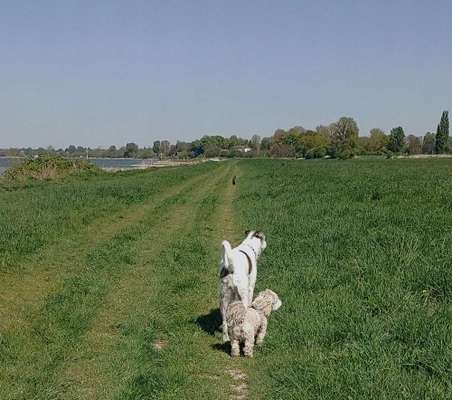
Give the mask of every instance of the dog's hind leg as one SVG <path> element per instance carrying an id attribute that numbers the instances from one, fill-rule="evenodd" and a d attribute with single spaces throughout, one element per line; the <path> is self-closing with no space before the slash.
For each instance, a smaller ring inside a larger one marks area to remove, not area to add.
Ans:
<path id="1" fill-rule="evenodd" d="M 224 300 L 226 299 L 222 299 L 220 302 L 220 309 L 222 320 L 222 339 L 223 343 L 225 343 L 229 341 L 228 329 L 226 317 L 228 305 L 230 303 Z"/>
<path id="2" fill-rule="evenodd" d="M 244 347 L 243 352 L 244 350 L 244 355 L 248 357 L 253 357 L 254 338 L 255 337 L 247 337 L 245 341 Z"/>
<path id="3" fill-rule="evenodd" d="M 226 321 L 227 320 L 223 320 L 222 327 L 222 339 L 223 343 L 227 343 L 230 339 L 229 338 L 228 331 L 228 327 Z"/>
<path id="4" fill-rule="evenodd" d="M 240 355 L 240 342 L 237 340 L 233 340 L 231 343 L 231 355 L 232 357 L 236 357 Z"/>
<path id="5" fill-rule="evenodd" d="M 250 283 L 248 289 L 248 299 L 249 303 L 248 306 L 250 307 L 253 301 L 254 293 L 254 284 Z"/>
<path id="6" fill-rule="evenodd" d="M 267 327 L 267 323 L 268 323 L 266 318 L 263 318 L 262 322 L 257 335 L 256 339 L 256 343 L 257 345 L 261 345 L 266 335 Z"/>

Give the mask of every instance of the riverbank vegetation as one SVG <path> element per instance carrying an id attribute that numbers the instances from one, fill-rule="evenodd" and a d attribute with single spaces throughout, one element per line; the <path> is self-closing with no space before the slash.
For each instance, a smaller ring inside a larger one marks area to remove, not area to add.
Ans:
<path id="1" fill-rule="evenodd" d="M 5 174 L 5 177 L 10 180 L 23 180 L 27 179 L 42 180 L 48 180 L 60 178 L 70 175 L 77 174 L 97 174 L 102 171 L 94 165 L 82 159 L 67 159 L 57 155 L 45 154 L 35 158 L 26 159 L 22 162 L 8 169 Z"/>
<path id="2" fill-rule="evenodd" d="M 412 134 L 406 135 L 403 128 L 399 126 L 392 129 L 387 133 L 377 128 L 371 129 L 367 136 L 359 136 L 359 128 L 354 119 L 349 117 L 343 117 L 331 124 L 307 130 L 300 125 L 289 129 L 277 129 L 271 137 L 262 137 L 256 134 L 249 139 L 240 138 L 234 135 L 227 138 L 220 135 L 206 135 L 199 139 L 191 142 L 178 141 L 172 144 L 167 140 L 156 140 L 151 147 L 140 148 L 135 142 L 128 143 L 123 147 L 110 146 L 108 149 L 96 148 L 95 149 L 72 145 L 64 149 L 56 149 L 52 147 L 35 149 L 0 149 L 0 155 L 30 157 L 45 154 L 56 154 L 71 158 L 89 157 L 134 158 L 184 159 L 200 157 L 242 157 L 252 158 L 256 157 L 289 158 L 321 158 L 326 156 L 334 158 L 348 158 L 358 155 L 383 155 L 390 157 L 394 155 L 439 154 L 452 153 L 452 144 L 449 135 L 449 123 L 448 112 L 444 110 L 439 124 L 435 133 L 428 132 L 423 136 Z"/>

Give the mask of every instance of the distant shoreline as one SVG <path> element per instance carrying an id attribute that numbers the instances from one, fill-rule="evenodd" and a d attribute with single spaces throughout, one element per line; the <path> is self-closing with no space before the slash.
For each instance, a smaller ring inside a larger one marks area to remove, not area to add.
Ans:
<path id="1" fill-rule="evenodd" d="M 77 157 L 71 157 L 63 156 L 64 158 L 71 159 L 97 159 L 102 160 L 100 159 L 111 160 L 150 160 L 159 161 L 158 159 L 148 158 L 135 158 L 115 157 L 89 157 L 87 158 L 83 156 Z M 7 159 L 22 159 L 29 158 L 26 156 L 0 156 L 0 158 Z"/>
<path id="2" fill-rule="evenodd" d="M 87 158 L 85 157 L 64 157 L 68 160 L 85 160 L 96 166 L 102 170 L 109 172 L 141 170 L 153 168 L 172 167 L 193 165 L 209 160 L 205 159 L 183 160 L 176 160 L 168 159 L 164 160 L 152 159 L 127 158 L 91 157 Z M 10 167 L 18 163 L 13 160 L 26 160 L 28 157 L 14 156 L 0 156 L 0 160 L 3 160 L 3 166 L 0 162 L 0 176 L 4 174 Z"/>

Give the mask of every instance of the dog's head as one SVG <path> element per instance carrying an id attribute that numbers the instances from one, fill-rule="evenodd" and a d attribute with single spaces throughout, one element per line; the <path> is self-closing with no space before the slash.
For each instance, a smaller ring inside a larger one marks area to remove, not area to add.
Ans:
<path id="1" fill-rule="evenodd" d="M 266 289 L 258 294 L 252 304 L 252 307 L 257 310 L 263 312 L 266 317 L 270 316 L 271 311 L 276 311 L 281 307 L 282 303 L 277 294 L 270 289 Z"/>
<path id="2" fill-rule="evenodd" d="M 261 231 L 247 230 L 246 232 L 245 230 L 246 239 L 252 241 L 255 246 L 258 250 L 259 255 L 267 246 L 265 234 Z"/>

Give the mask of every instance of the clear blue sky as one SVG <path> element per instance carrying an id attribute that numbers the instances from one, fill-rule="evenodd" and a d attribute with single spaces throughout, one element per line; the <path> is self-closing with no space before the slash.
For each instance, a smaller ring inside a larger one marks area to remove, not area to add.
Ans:
<path id="1" fill-rule="evenodd" d="M 401 124 L 407 133 L 423 134 L 436 128 L 442 109 L 452 109 L 452 1 L 245 1 L 132 1 L 0 0 L 0 146 L 121 145 L 128 141 L 136 141 L 140 146 L 152 144 L 154 139 L 191 140 L 204 134 L 271 135 L 275 129 L 301 125 L 307 128 L 331 122 L 343 115 L 355 117 L 364 136 L 373 126 L 387 130 Z"/>

